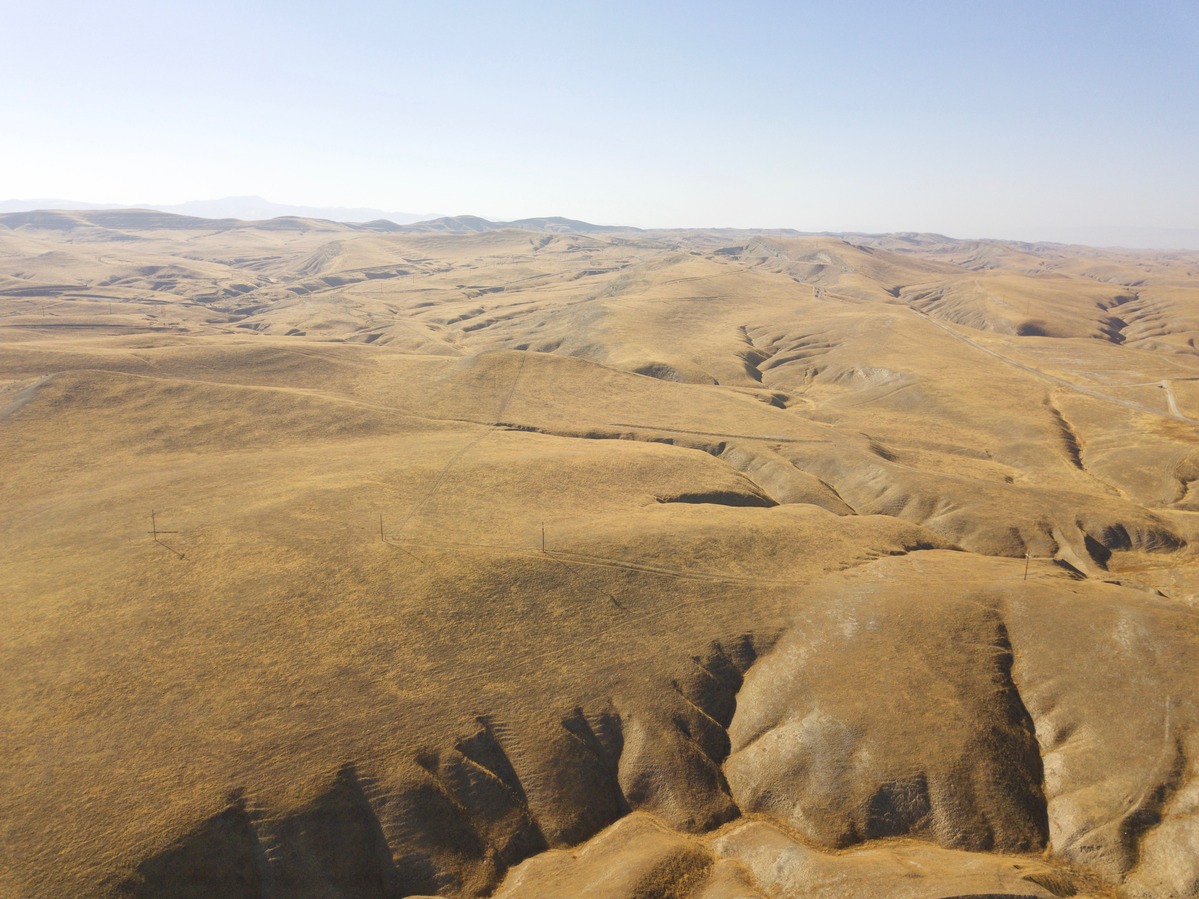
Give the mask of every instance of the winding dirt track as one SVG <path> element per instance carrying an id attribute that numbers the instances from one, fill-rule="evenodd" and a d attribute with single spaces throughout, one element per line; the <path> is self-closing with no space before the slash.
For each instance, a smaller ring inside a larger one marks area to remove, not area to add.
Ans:
<path id="1" fill-rule="evenodd" d="M 1161 386 L 1165 387 L 1167 394 L 1168 412 L 1141 403 L 1117 398 L 1094 388 L 1082 386 L 1008 357 L 976 341 L 954 329 L 946 323 L 940 321 L 915 308 L 909 307 L 913 313 L 928 321 L 958 340 L 998 360 L 1056 385 L 1068 388 L 1074 391 L 1127 409 L 1166 418 L 1171 417 L 1193 424 L 1199 424 L 1199 420 L 1193 419 L 1183 415 L 1177 407 L 1169 381 L 1162 381 Z"/>

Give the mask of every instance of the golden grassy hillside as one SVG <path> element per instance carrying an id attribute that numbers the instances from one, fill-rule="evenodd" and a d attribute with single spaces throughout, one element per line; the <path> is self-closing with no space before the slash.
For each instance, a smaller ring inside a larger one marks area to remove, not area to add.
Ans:
<path id="1" fill-rule="evenodd" d="M 254 224 L 125 211 L 0 215 L 0 729 L 0 894 L 17 897 L 110 896 L 900 897 L 1007 896 L 1184 897 L 1199 895 L 1199 349 L 1199 255 L 955 240 L 928 235 L 803 236 L 779 232 L 597 230 L 549 219 L 501 229 L 471 218 L 403 228 L 283 218 Z"/>

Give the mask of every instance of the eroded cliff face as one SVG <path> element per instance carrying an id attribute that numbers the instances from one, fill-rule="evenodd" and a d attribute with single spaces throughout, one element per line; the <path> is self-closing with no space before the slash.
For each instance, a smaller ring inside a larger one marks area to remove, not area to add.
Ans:
<path id="1" fill-rule="evenodd" d="M 381 234 L 324 223 L 190 227 L 73 215 L 49 228 L 34 219 L 0 223 L 0 471 L 4 765 L 0 766 L 0 892 L 17 896 L 880 896 L 1193 896 L 1199 893 L 1195 684 L 1199 681 L 1193 481 L 1199 468 L 1196 260 L 926 238 L 792 238 L 712 233 Z"/>
<path id="2" fill-rule="evenodd" d="M 1155 594 L 1084 580 L 1041 565 L 1025 580 L 1022 563 L 925 550 L 865 564 L 816 582 L 794 598 L 792 622 L 775 637 L 740 636 L 681 663 L 659 693 L 624 694 L 551 720 L 502 722 L 485 718 L 453 745 L 422 752 L 388 788 L 347 764 L 312 801 L 283 817 L 265 814 L 243 795 L 170 850 L 142 863 L 120 892 L 159 896 L 190 882 L 219 895 L 345 895 L 654 896 L 1088 895 L 1189 896 L 1199 879 L 1192 809 L 1197 740 L 1192 689 L 1199 626 L 1194 614 Z"/>

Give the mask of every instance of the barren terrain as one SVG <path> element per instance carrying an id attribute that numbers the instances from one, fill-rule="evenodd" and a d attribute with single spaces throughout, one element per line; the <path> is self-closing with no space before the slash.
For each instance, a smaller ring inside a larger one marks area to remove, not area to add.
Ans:
<path id="1" fill-rule="evenodd" d="M 241 223 L 126 210 L 0 214 L 0 894 L 7 896 L 266 896 L 739 897 L 1199 897 L 1199 253 L 1136 252 L 906 235 L 813 236 L 725 231 L 641 232 L 546 218 L 498 226 L 469 216 L 404 227 L 291 219 Z"/>

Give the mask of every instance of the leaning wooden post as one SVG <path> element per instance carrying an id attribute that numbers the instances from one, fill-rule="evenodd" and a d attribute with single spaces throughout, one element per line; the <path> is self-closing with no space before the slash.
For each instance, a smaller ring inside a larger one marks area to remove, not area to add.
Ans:
<path id="1" fill-rule="evenodd" d="M 1028 578 L 1028 574 L 1030 559 L 1031 557 L 1029 553 L 1026 553 L 1026 565 L 1024 575 L 1024 579 L 1026 582 Z"/>

